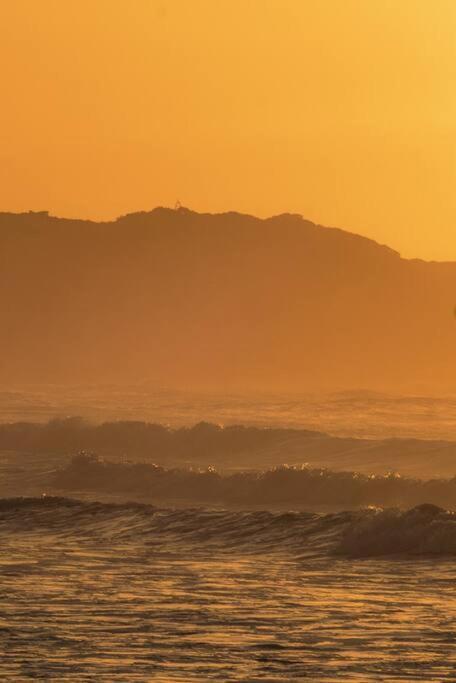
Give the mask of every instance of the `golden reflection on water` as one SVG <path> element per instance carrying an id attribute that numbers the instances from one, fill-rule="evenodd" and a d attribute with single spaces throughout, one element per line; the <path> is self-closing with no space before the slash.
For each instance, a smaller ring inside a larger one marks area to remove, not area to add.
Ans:
<path id="1" fill-rule="evenodd" d="M 118 542 L 82 526 L 77 535 L 41 529 L 13 533 L 0 524 L 2 551 L 1 559 L 0 676 L 2 680 L 117 681 L 158 681 L 162 683 L 220 680 L 227 681 L 383 681 L 453 681 L 456 664 L 455 635 L 454 563 L 447 560 L 350 560 L 316 556 L 299 559 L 286 552 L 264 554 L 236 550 L 192 549 L 151 546 L 147 539 Z"/>

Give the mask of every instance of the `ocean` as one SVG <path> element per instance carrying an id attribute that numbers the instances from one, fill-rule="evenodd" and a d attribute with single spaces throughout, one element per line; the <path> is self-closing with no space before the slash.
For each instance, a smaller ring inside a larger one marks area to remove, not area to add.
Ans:
<path id="1" fill-rule="evenodd" d="M 417 510 L 388 519 L 378 510 L 328 514 L 161 509 L 133 503 L 108 504 L 57 498 L 11 500 L 0 505 L 1 574 L 0 675 L 4 681 L 156 681 L 161 683 L 201 681 L 436 681 L 455 680 L 455 582 L 456 520 L 441 510 Z"/>
<path id="2" fill-rule="evenodd" d="M 122 493 L 88 487 L 68 492 L 54 490 L 50 483 L 63 462 L 68 463 L 69 453 L 1 452 L 0 457 L 0 681 L 68 681 L 185 683 L 215 681 L 263 682 L 408 681 L 456 681 L 456 602 L 454 595 L 456 572 L 456 515 L 425 500 L 408 509 L 363 505 L 344 507 L 287 502 L 287 491 L 278 503 L 249 505 L 246 500 L 230 505 L 196 500 L 175 502 L 136 494 L 134 489 Z M 188 396 L 132 397 L 67 396 L 58 409 L 58 391 L 41 394 L 11 392 L 3 395 L 3 422 L 19 419 L 44 421 L 58 415 L 79 414 L 91 420 L 141 418 L 180 426 L 202 419 L 224 423 L 320 429 L 340 439 L 405 439 L 409 469 L 413 470 L 410 443 L 455 437 L 454 399 L 340 395 L 306 401 L 303 397 L 207 399 L 193 402 Z M 360 462 L 349 452 L 343 463 Z"/>

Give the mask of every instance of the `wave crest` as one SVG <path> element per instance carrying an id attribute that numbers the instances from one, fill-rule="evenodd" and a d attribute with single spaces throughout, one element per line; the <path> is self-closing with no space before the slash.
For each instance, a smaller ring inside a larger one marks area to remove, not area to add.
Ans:
<path id="1" fill-rule="evenodd" d="M 92 454 L 82 453 L 73 457 L 70 463 L 55 475 L 52 486 L 61 491 L 93 491 L 128 495 L 133 497 L 146 496 L 153 500 L 181 500 L 213 503 L 269 506 L 273 504 L 308 506 L 328 506 L 350 508 L 373 505 L 385 507 L 412 507 L 425 501 L 450 508 L 456 508 L 456 477 L 449 479 L 420 480 L 391 473 L 384 475 L 367 475 L 355 472 L 330 470 L 323 468 L 312 468 L 306 465 L 294 466 L 284 465 L 265 470 L 239 471 L 225 475 L 210 467 L 204 469 L 182 468 L 167 468 L 149 463 L 105 461 Z"/>
<path id="2" fill-rule="evenodd" d="M 431 504 L 422 504 L 406 511 L 402 511 L 395 509 L 383 509 L 363 510 L 358 514 L 344 532 L 337 549 L 337 553 L 354 557 L 367 557 L 396 554 L 405 554 L 422 555 L 433 554 L 442 555 L 456 554 L 456 514 Z"/>
<path id="3" fill-rule="evenodd" d="M 163 509 L 140 503 L 110 503 L 88 502 L 58 497 L 22 498 L 0 500 L 0 533 L 35 533 L 41 529 L 58 534 L 89 537 L 99 543 L 133 543 L 170 552 L 185 549 L 224 552 L 236 550 L 248 553 L 288 553 L 295 557 L 335 555 L 356 558 L 389 555 L 456 555 L 456 514 L 430 504 L 423 504 L 406 511 L 394 509 L 370 509 L 322 515 L 306 512 L 234 511 L 204 509 Z"/>

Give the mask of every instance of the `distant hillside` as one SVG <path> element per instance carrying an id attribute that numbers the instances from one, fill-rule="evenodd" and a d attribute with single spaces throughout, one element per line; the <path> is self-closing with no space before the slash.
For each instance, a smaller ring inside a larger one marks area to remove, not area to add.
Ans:
<path id="1" fill-rule="evenodd" d="M 173 386 L 204 388 L 326 389 L 331 388 L 414 389 L 453 390 L 456 385 L 456 324 L 453 313 L 456 297 L 456 263 L 432 263 L 404 260 L 393 250 L 342 230 L 320 227 L 295 215 L 283 215 L 264 220 L 235 213 L 215 215 L 159 208 L 102 223 L 54 218 L 44 213 L 0 214 L 0 296 L 2 332 L 0 336 L 0 378 L 3 383 L 36 382 L 74 383 L 155 381 Z"/>

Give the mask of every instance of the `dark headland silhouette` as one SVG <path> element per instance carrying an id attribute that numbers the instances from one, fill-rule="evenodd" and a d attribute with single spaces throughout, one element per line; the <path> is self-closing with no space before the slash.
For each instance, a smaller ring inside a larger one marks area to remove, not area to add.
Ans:
<path id="1" fill-rule="evenodd" d="M 263 220 L 239 213 L 201 214 L 185 209 L 159 209 L 127 215 L 108 223 L 56 218 L 44 212 L 0 213 L 0 301 L 2 316 L 0 371 L 3 383 L 74 383 L 95 382 L 130 383 L 146 379 L 177 387 L 290 390 L 341 388 L 454 390 L 456 384 L 455 339 L 456 264 L 403 259 L 395 251 L 358 235 L 313 224 L 297 215 L 282 215 Z"/>

